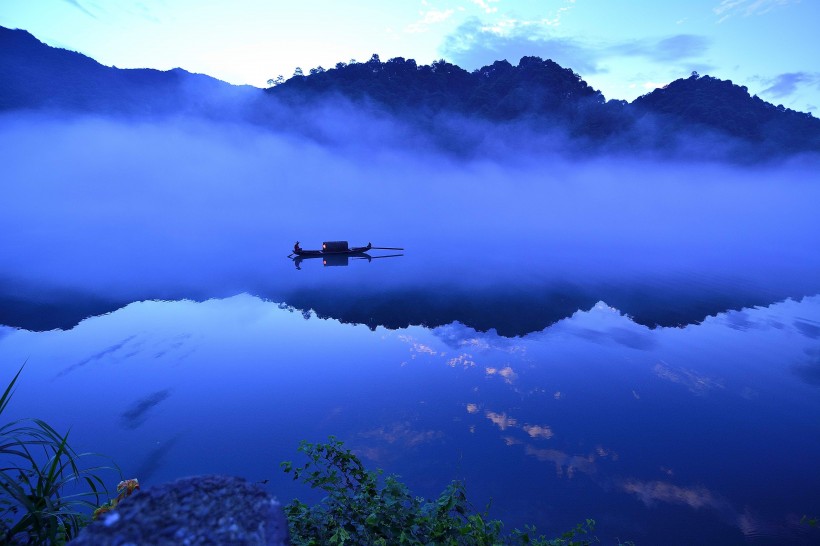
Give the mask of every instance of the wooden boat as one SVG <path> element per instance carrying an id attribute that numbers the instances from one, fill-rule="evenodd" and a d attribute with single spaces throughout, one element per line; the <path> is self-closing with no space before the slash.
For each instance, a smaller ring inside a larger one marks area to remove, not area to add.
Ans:
<path id="1" fill-rule="evenodd" d="M 347 241 L 327 241 L 322 243 L 322 250 L 307 250 L 300 247 L 298 241 L 294 246 L 293 255 L 305 257 L 312 256 L 345 255 L 362 255 L 374 247 L 369 242 L 367 246 L 355 247 L 350 247 Z"/>
<path id="2" fill-rule="evenodd" d="M 324 266 L 348 266 L 348 258 L 355 259 L 363 259 L 369 262 L 373 259 L 380 258 L 388 258 L 402 256 L 404 254 L 392 254 L 381 256 L 372 256 L 366 252 L 373 250 L 398 250 L 403 251 L 403 248 L 393 247 L 374 247 L 370 242 L 366 246 L 356 247 L 350 247 L 347 241 L 327 241 L 323 243 L 321 250 L 310 250 L 302 249 L 297 241 L 292 252 L 288 257 L 292 259 L 297 269 L 301 269 L 301 262 L 306 259 L 317 258 L 321 258 Z"/>

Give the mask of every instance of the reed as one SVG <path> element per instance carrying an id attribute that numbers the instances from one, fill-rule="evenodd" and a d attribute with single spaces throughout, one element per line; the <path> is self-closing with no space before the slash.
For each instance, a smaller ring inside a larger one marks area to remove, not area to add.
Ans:
<path id="1" fill-rule="evenodd" d="M 103 481 L 97 473 L 112 471 L 119 473 L 119 469 L 109 462 L 105 465 L 84 466 L 85 461 L 100 455 L 75 452 L 68 443 L 68 433 L 62 435 L 41 419 L 17 419 L 0 426 L 0 544 L 44 544 L 61 545 L 74 538 L 89 521 L 89 514 L 109 496 Z M 13 394 L 15 385 L 22 371 L 23 365 L 9 383 L 0 400 L 0 422 Z"/>

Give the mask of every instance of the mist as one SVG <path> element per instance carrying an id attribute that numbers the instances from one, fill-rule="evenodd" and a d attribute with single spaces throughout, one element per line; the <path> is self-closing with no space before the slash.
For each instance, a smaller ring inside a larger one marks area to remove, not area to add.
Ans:
<path id="1" fill-rule="evenodd" d="M 277 126 L 209 121 L 198 118 L 166 118 L 143 122 L 86 116 L 51 116 L 43 113 L 7 114 L 0 118 L 0 162 L 2 169 L 0 212 L 0 286 L 5 297 L 51 298 L 63 293 L 117 300 L 227 297 L 243 291 L 283 300 L 290 291 L 333 286 L 399 288 L 445 285 L 460 290 L 558 283 L 656 285 L 660 291 L 670 290 L 681 275 L 754 290 L 779 286 L 778 297 L 809 295 L 818 292 L 820 223 L 815 212 L 820 193 L 817 159 L 807 157 L 747 167 L 721 162 L 598 154 L 584 158 L 560 153 L 563 135 L 453 118 L 444 121 L 447 129 L 433 134 L 375 109 L 354 110 L 349 102 L 340 102 L 307 111 L 276 107 Z M 329 269 L 308 262 L 298 271 L 286 257 L 297 239 L 304 248 L 318 248 L 322 241 L 341 239 L 358 244 L 405 247 L 405 256 Z M 468 155 L 441 146 L 449 131 L 477 144 Z M 689 147 L 710 145 L 691 141 Z"/>

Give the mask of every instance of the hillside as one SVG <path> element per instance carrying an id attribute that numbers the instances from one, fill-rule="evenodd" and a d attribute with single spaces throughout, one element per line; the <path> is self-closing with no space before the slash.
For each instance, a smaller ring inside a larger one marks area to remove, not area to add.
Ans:
<path id="1" fill-rule="evenodd" d="M 329 70 L 315 69 L 307 76 L 296 76 L 267 90 L 271 95 L 299 104 L 327 96 L 340 95 L 355 101 L 372 101 L 396 114 L 415 118 L 446 112 L 498 122 L 521 122 L 546 130 L 562 129 L 568 136 L 580 139 L 586 147 L 662 149 L 677 145 L 682 138 L 709 137 L 710 142 L 723 139 L 749 156 L 769 156 L 803 152 L 820 152 L 820 121 L 810 115 L 770 104 L 730 81 L 694 74 L 688 78 L 677 80 L 630 103 L 606 99 L 571 70 L 537 57 L 523 57 L 516 67 L 503 60 L 470 73 L 442 60 L 426 66 L 399 57 L 383 62 L 375 55 L 366 63 L 340 64 Z"/>
<path id="2" fill-rule="evenodd" d="M 0 27 L 0 72 L 4 75 L 0 82 L 0 111 L 46 109 L 105 114 L 144 116 L 166 115 L 193 112 L 210 116 L 222 117 L 221 108 L 227 100 L 236 100 L 256 89 L 249 86 L 237 87 L 204 75 L 190 73 L 178 68 L 167 71 L 148 69 L 121 69 L 105 66 L 82 54 L 45 45 L 24 30 L 12 30 Z"/>
<path id="3" fill-rule="evenodd" d="M 233 121 L 249 121 L 265 127 L 297 132 L 315 139 L 327 138 L 319 111 L 324 114 L 352 103 L 367 111 L 384 110 L 415 129 L 435 147 L 466 154 L 483 153 L 490 147 L 514 149 L 523 142 L 514 138 L 525 130 L 533 137 L 528 142 L 536 150 L 576 153 L 659 153 L 677 157 L 753 161 L 787 156 L 797 153 L 820 153 L 820 119 L 768 103 L 732 82 L 694 74 L 632 101 L 608 100 L 573 71 L 537 57 L 523 57 L 515 67 L 505 59 L 471 72 L 442 60 L 426 66 L 401 57 L 382 62 L 376 54 L 366 62 L 339 63 L 329 71 L 318 67 L 306 75 L 296 75 L 264 91 L 248 86 L 234 86 L 204 75 L 192 74 L 178 68 L 168 71 L 106 67 L 83 55 L 45 45 L 23 30 L 0 29 L 0 111 L 45 109 L 139 117 L 190 115 Z M 507 128 L 487 139 L 487 123 Z M 300 124 L 292 123 L 291 111 L 299 114 Z"/>
<path id="4" fill-rule="evenodd" d="M 766 102 L 756 96 L 750 96 L 746 87 L 734 85 L 731 81 L 693 74 L 689 78 L 676 80 L 665 87 L 638 98 L 630 106 L 638 112 L 650 112 L 665 119 L 672 129 L 687 127 L 694 128 L 698 126 L 707 127 L 746 141 L 763 145 L 767 151 L 820 151 L 820 121 L 809 114 L 792 110 Z"/>

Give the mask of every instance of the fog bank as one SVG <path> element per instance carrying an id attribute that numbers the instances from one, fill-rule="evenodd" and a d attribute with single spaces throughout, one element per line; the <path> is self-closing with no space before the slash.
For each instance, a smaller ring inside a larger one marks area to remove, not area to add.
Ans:
<path id="1" fill-rule="evenodd" d="M 5 295 L 67 290 L 92 296 L 130 299 L 228 296 L 243 291 L 273 295 L 313 286 L 418 287 L 437 283 L 465 287 L 526 285 L 558 281 L 610 283 L 670 280 L 681 274 L 750 284 L 791 283 L 799 293 L 814 291 L 820 260 L 811 249 L 820 247 L 820 221 L 815 213 L 820 194 L 817 164 L 810 160 L 751 168 L 723 164 L 615 158 L 568 159 L 527 149 L 502 156 L 464 158 L 436 151 L 409 127 L 388 119 L 350 116 L 316 121 L 335 137 L 305 138 L 292 131 L 192 120 L 133 123 L 86 117 L 53 118 L 37 115 L 6 115 L 0 119 L 0 162 L 3 166 L 0 207 L 1 254 L 0 277 Z M 297 239 L 307 249 L 333 239 L 407 248 L 405 257 L 329 270 L 314 263 L 298 272 L 285 257 Z M 332 131 L 354 133 L 361 126 L 362 142 L 340 142 Z"/>

